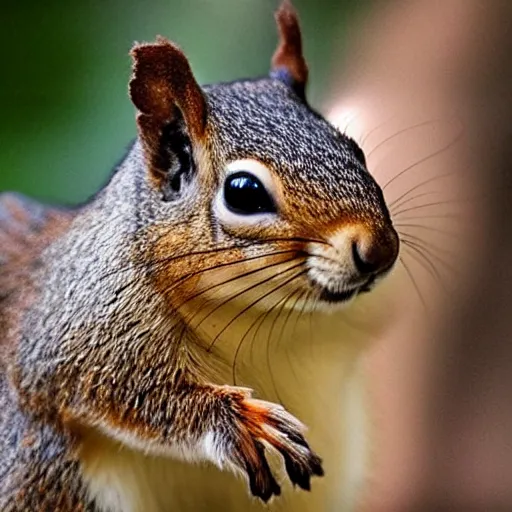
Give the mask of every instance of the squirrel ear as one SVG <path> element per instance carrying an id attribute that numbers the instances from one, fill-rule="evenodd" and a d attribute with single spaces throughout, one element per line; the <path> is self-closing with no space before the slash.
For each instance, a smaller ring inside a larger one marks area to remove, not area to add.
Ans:
<path id="1" fill-rule="evenodd" d="M 290 0 L 283 0 L 280 7 L 276 13 L 275 17 L 279 33 L 279 44 L 272 58 L 271 73 L 271 77 L 275 78 L 290 86 L 304 101 L 305 97 L 305 91 L 308 75 L 308 68 L 302 52 L 302 41 L 299 23 L 297 13 Z"/>
<path id="2" fill-rule="evenodd" d="M 184 54 L 178 47 L 162 37 L 158 37 L 156 42 L 151 44 L 137 44 L 131 51 L 133 62 L 133 72 L 129 87 L 130 96 L 135 106 L 139 111 L 137 118 L 139 133 L 151 170 L 162 176 L 168 170 L 165 160 L 166 148 L 161 147 L 165 128 L 179 117 L 178 108 L 183 118 L 192 142 L 199 142 L 205 131 L 207 107 L 203 94 L 193 75 L 188 61 Z"/>

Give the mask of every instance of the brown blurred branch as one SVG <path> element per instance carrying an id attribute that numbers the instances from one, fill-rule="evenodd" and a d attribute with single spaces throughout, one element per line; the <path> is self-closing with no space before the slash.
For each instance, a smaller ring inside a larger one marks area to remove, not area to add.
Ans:
<path id="1" fill-rule="evenodd" d="M 402 315 L 386 339 L 382 340 L 368 360 L 368 367 L 374 377 L 373 388 L 379 412 L 376 419 L 377 456 L 375 470 L 371 476 L 365 511 L 435 510 L 488 511 L 512 510 L 512 261 L 512 40 L 508 31 L 512 17 L 512 3 L 507 0 L 400 0 L 376 4 L 373 13 L 359 29 L 350 56 L 349 76 L 334 82 L 345 86 L 333 88 L 332 115 L 342 128 L 348 123 L 368 148 L 400 131 L 389 119 L 404 118 L 409 128 L 428 119 L 439 119 L 445 126 L 455 113 L 463 127 L 463 141 L 442 158 L 436 156 L 413 175 L 417 184 L 436 174 L 453 173 L 455 179 L 435 193 L 444 193 L 446 201 L 461 202 L 466 193 L 487 198 L 469 205 L 462 223 L 456 224 L 458 240 L 450 262 L 461 276 L 453 279 L 455 291 L 447 296 L 431 289 L 425 292 L 428 311 L 417 305 L 414 311 L 408 307 L 413 293 L 404 293 Z M 439 145 L 432 142 L 432 132 L 413 128 L 386 144 L 388 155 L 369 163 L 383 184 L 405 168 L 407 159 L 419 161 L 424 155 L 434 154 Z M 388 202 L 405 193 L 389 191 Z M 348 107 L 357 111 L 351 119 L 344 116 Z M 454 229 L 447 221 L 435 229 Z M 441 130 L 441 137 L 448 141 L 452 135 Z"/>
<path id="2" fill-rule="evenodd" d="M 425 416 L 429 430 L 427 450 L 431 455 L 417 501 L 410 506 L 410 510 L 512 510 L 512 221 L 512 74 L 510 24 L 512 17 L 512 5 L 508 0 L 485 2 L 485 16 L 481 17 L 482 53 L 475 61 L 468 81 L 467 108 L 470 115 L 470 137 L 477 172 L 486 177 L 491 200 L 488 204 L 488 212 L 481 212 L 487 219 L 479 266 L 469 278 L 468 292 L 454 303 L 439 341 L 440 350 L 430 369 L 433 385 Z"/>

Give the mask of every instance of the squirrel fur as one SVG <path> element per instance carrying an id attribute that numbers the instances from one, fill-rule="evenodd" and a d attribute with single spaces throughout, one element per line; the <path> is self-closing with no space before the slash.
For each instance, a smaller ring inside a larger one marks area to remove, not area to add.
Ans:
<path id="1" fill-rule="evenodd" d="M 181 49 L 164 39 L 134 46 L 130 96 L 137 110 L 138 137 L 107 185 L 88 203 L 74 209 L 47 207 L 12 193 L 0 195 L 0 506 L 1 511 L 121 512 L 142 511 L 350 510 L 354 504 L 366 460 L 364 393 L 358 366 L 359 357 L 372 335 L 371 319 L 381 305 L 373 284 L 389 272 L 398 254 L 398 240 L 380 189 L 366 169 L 365 158 L 356 143 L 335 129 L 306 103 L 307 72 L 296 14 L 290 2 L 285 0 L 276 15 L 281 40 L 273 59 L 270 77 L 199 87 Z"/>

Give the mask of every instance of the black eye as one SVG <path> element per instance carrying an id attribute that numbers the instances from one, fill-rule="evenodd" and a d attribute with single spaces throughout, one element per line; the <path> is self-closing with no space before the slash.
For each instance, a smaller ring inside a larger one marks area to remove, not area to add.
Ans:
<path id="1" fill-rule="evenodd" d="M 275 212 L 276 210 L 274 203 L 263 185 L 255 176 L 247 172 L 236 172 L 227 177 L 224 186 L 224 199 L 227 207 L 234 213 L 248 215 L 250 214 Z"/>

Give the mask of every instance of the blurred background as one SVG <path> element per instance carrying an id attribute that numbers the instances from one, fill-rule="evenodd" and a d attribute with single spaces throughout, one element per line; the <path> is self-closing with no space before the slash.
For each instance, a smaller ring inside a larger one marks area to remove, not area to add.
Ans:
<path id="1" fill-rule="evenodd" d="M 0 83 L 0 105 L 4 122 L 0 125 L 0 190 L 13 189 L 50 201 L 78 202 L 86 199 L 103 183 L 135 134 L 134 110 L 126 94 L 131 62 L 128 53 L 134 41 L 151 41 L 160 33 L 182 46 L 190 60 L 198 82 L 207 83 L 267 74 L 276 39 L 276 30 L 272 14 L 278 2 L 273 0 L 153 0 L 146 2 L 134 0 L 113 1 L 86 0 L 78 2 L 24 0 L 20 2 L 3 2 L 0 37 L 3 67 Z M 347 0 L 336 2 L 299 0 L 295 3 L 301 13 L 311 72 L 310 100 L 317 106 L 325 96 L 333 45 L 343 49 L 347 36 L 345 28 L 369 2 L 358 0 Z"/>
<path id="2" fill-rule="evenodd" d="M 359 509 L 369 512 L 417 510 L 512 511 L 512 271 L 512 75 L 511 48 L 512 4 L 509 0 L 293 0 L 301 17 L 306 56 L 310 66 L 309 102 L 355 138 L 366 152 L 369 168 L 383 188 L 401 238 L 400 287 L 396 289 L 397 312 L 365 358 L 373 416 L 374 445 L 371 470 Z M 3 69 L 0 75 L 0 191 L 16 190 L 49 202 L 75 203 L 86 200 L 103 183 L 135 134 L 134 111 L 126 95 L 131 63 L 127 53 L 134 41 L 152 40 L 159 33 L 182 45 L 201 84 L 266 74 L 277 38 L 272 13 L 279 2 L 272 0 L 186 0 L 47 2 L 26 1 L 3 3 L 0 30 Z"/>

